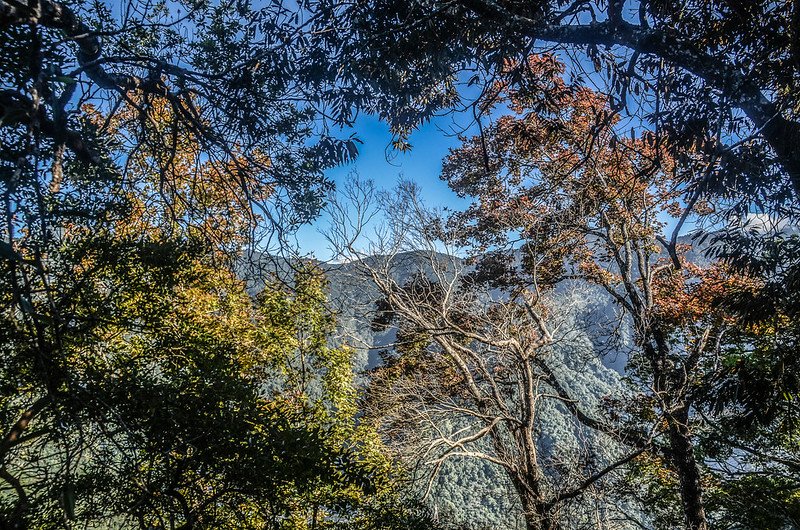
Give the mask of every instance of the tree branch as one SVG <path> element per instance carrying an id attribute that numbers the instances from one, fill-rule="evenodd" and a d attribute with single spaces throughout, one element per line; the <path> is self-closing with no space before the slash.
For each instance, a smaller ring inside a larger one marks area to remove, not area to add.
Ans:
<path id="1" fill-rule="evenodd" d="M 48 118 L 43 107 L 36 109 L 32 101 L 27 97 L 12 90 L 1 90 L 0 95 L 0 126 L 27 126 L 37 120 L 40 131 L 49 137 L 62 143 L 74 153 L 81 162 L 97 165 L 102 161 L 100 155 L 88 146 L 79 132 L 66 128 L 59 127 L 54 121 Z"/>
<path id="2" fill-rule="evenodd" d="M 650 448 L 646 446 L 640 448 L 621 459 L 610 464 L 601 470 L 586 479 L 578 486 L 572 490 L 559 493 L 555 498 L 548 502 L 548 506 L 552 507 L 564 501 L 581 495 L 586 489 L 609 473 L 633 460 Z"/>
<path id="3" fill-rule="evenodd" d="M 783 117 L 779 106 L 764 95 L 761 88 L 748 78 L 738 69 L 719 57 L 710 55 L 690 42 L 677 36 L 666 30 L 635 25 L 623 20 L 609 20 L 605 22 L 575 25 L 565 24 L 550 25 L 513 13 L 501 5 L 491 0 L 462 0 L 463 5 L 485 16 L 489 16 L 521 31 L 534 39 L 561 44 L 607 46 L 621 46 L 640 53 L 657 56 L 693 74 L 724 94 L 732 103 L 746 114 L 778 157 L 780 164 L 789 175 L 795 192 L 800 195 L 800 150 L 796 149 L 796 140 L 800 135 L 800 123 Z"/>
<path id="4" fill-rule="evenodd" d="M 17 421 L 7 433 L 0 442 L 0 460 L 4 459 L 8 450 L 16 444 L 31 422 L 47 405 L 50 401 L 50 396 L 43 396 L 35 401 L 29 408 L 25 410 Z"/>

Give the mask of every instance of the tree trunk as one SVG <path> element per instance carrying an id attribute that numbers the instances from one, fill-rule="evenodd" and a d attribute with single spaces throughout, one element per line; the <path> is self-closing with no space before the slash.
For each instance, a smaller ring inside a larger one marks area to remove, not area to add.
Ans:
<path id="1" fill-rule="evenodd" d="M 680 484 L 680 492 L 686 526 L 690 530 L 708 530 L 708 526 L 704 506 L 700 473 L 694 453 L 694 447 L 689 429 L 689 405 L 686 393 L 687 383 L 687 370 L 678 370 L 670 372 L 666 370 L 669 348 L 665 333 L 661 329 L 650 329 L 656 344 L 649 344 L 648 352 L 653 370 L 654 386 L 657 393 L 668 397 L 668 403 L 663 414 L 668 426 L 669 447 L 671 463 L 679 478 Z"/>
<path id="2" fill-rule="evenodd" d="M 527 495 L 522 494 L 521 497 L 526 530 L 543 530 L 542 521 L 537 509 L 537 503 Z"/>
<path id="3" fill-rule="evenodd" d="M 691 530 L 707 530 L 708 526 L 702 496 L 702 488 L 700 472 L 694 454 L 694 446 L 687 428 L 688 412 L 684 407 L 669 419 L 669 433 L 671 460 L 680 480 L 680 491 L 687 528 Z"/>
<path id="4" fill-rule="evenodd" d="M 526 530 L 556 530 L 556 523 L 547 504 L 535 499 L 529 494 L 517 488 L 522 505 Z"/>

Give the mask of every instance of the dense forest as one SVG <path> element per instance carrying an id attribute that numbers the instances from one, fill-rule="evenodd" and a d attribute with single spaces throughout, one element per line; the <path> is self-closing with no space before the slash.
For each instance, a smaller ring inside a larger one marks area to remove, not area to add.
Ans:
<path id="1" fill-rule="evenodd" d="M 0 529 L 357 529 L 361 530 L 800 529 L 800 1 L 777 0 L 0 0 Z M 330 171 L 357 161 L 363 138 L 359 116 L 379 118 L 393 134 L 389 151 L 412 152 L 414 131 L 446 116 L 465 124 L 445 159 L 429 161 L 466 208 L 431 208 L 413 174 L 392 185 L 367 174 L 334 183 Z M 297 230 L 323 219 L 333 257 L 324 261 L 297 247 Z"/>

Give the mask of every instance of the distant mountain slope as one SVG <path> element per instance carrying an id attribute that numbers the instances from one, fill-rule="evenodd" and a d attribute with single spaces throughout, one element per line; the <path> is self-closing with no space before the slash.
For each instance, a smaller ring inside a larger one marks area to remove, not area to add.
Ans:
<path id="1" fill-rule="evenodd" d="M 619 316 L 609 296 L 600 288 L 581 282 L 572 282 L 561 287 L 560 294 L 574 308 L 568 317 L 574 321 L 564 327 L 573 329 L 555 350 L 554 369 L 572 394 L 588 409 L 597 407 L 605 396 L 620 396 L 626 393 L 621 376 L 626 358 L 624 340 L 620 343 L 617 327 Z M 472 529 L 510 529 L 523 528 L 515 498 L 503 473 L 485 462 L 461 459 L 449 461 L 443 468 L 431 492 L 429 502 L 442 519 L 459 524 L 469 523 Z M 379 291 L 357 262 L 337 264 L 320 264 L 330 280 L 330 303 L 338 315 L 338 342 L 348 344 L 356 350 L 354 368 L 358 373 L 373 367 L 379 362 L 378 352 L 393 341 L 393 332 L 374 332 L 371 326 Z M 367 266 L 385 267 L 400 286 L 415 274 L 433 275 L 432 262 L 443 267 L 447 276 L 470 271 L 460 259 L 450 256 L 410 252 L 392 257 L 390 261 L 380 256 L 368 258 Z M 542 431 L 538 435 L 543 455 L 554 451 L 579 453 L 585 440 L 579 440 L 568 412 L 560 406 L 548 405 L 543 407 L 539 422 Z M 272 274 L 286 275 L 290 268 L 286 260 L 271 257 L 262 260 L 261 269 Z M 254 293 L 263 287 L 263 281 L 253 280 L 250 287 Z M 610 442 L 598 438 L 589 442 L 602 446 Z M 615 452 L 614 447 L 608 446 L 608 456 Z"/>

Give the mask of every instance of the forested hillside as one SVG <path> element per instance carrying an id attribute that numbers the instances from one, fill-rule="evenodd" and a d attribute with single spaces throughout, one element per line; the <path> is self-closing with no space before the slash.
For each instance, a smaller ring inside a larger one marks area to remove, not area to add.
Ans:
<path id="1" fill-rule="evenodd" d="M 0 0 L 0 529 L 540 530 L 621 529 L 800 529 L 800 319 L 800 3 L 794 0 L 301 0 Z M 431 206 L 423 176 L 406 175 L 392 186 L 381 174 L 338 178 L 376 138 L 364 116 L 389 128 L 386 157 L 415 152 L 415 133 L 450 150 L 442 160 L 424 160 L 453 197 Z M 301 231 L 311 225 L 323 229 L 332 255 L 311 256 Z"/>

